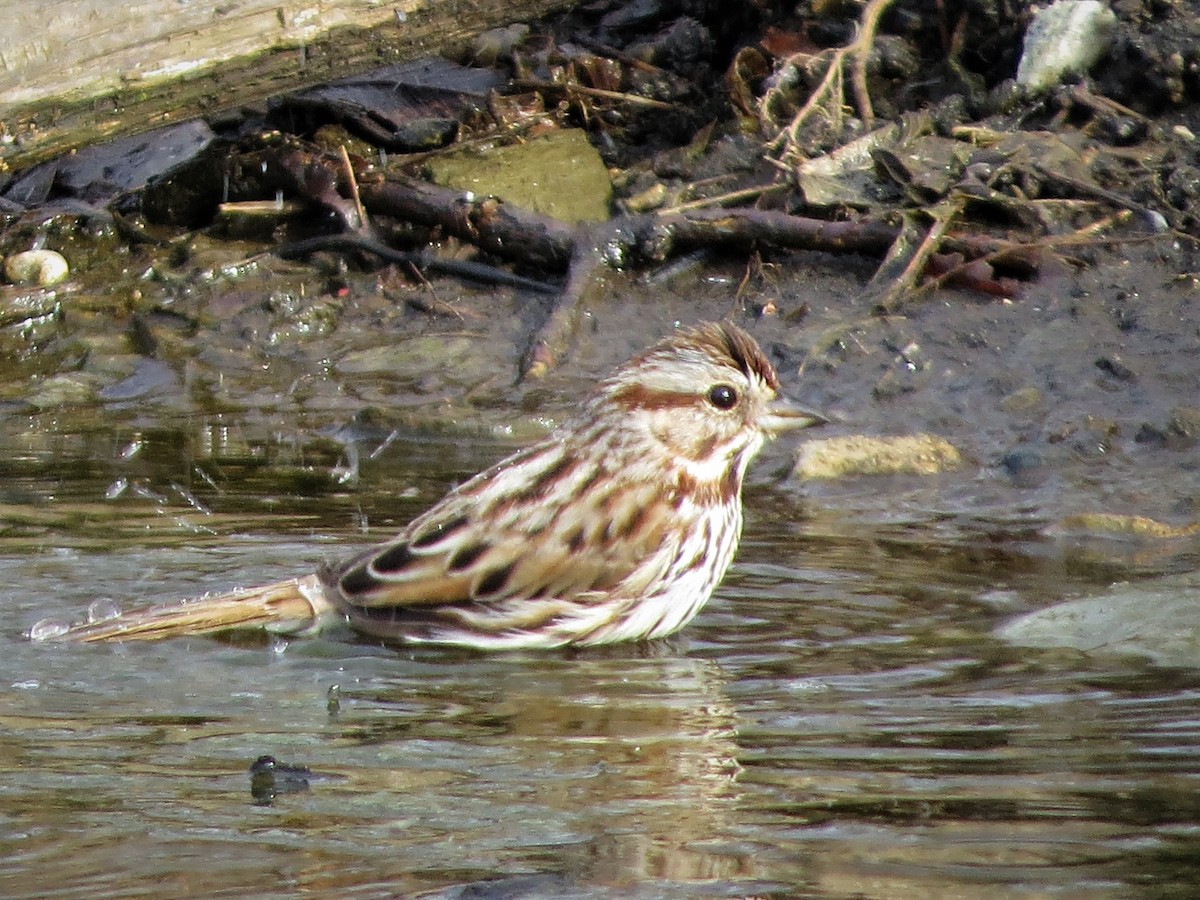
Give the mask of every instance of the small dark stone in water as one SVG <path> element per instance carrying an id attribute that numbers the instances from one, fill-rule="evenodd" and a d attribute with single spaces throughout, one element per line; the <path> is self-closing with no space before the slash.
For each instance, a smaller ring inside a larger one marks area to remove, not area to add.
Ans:
<path id="1" fill-rule="evenodd" d="M 1147 422 L 1141 425 L 1134 437 L 1135 442 L 1141 444 L 1147 444 L 1156 447 L 1164 447 L 1168 442 L 1168 436 L 1165 429 Z"/>
<path id="2" fill-rule="evenodd" d="M 297 793 L 309 790 L 312 773 L 308 767 L 291 765 L 279 762 L 273 756 L 265 755 L 259 757 L 251 766 L 249 770 L 251 778 L 251 795 L 258 804 L 270 804 L 279 793 Z"/>
<path id="3" fill-rule="evenodd" d="M 1005 455 L 1002 460 L 1002 464 L 1011 476 L 1037 468 L 1043 467 L 1044 462 L 1040 454 L 1035 450 L 1026 448 L 1012 451 Z"/>
<path id="4" fill-rule="evenodd" d="M 1035 487 L 1045 478 L 1046 468 L 1044 460 L 1041 454 L 1032 448 L 1023 448 L 1011 451 L 1002 458 L 1001 464 L 1016 485 L 1020 487 Z"/>
<path id="5" fill-rule="evenodd" d="M 1135 373 L 1117 357 L 1106 357 L 1099 357 L 1095 362 L 1096 367 L 1115 378 L 1122 381 L 1130 381 L 1135 379 Z"/>

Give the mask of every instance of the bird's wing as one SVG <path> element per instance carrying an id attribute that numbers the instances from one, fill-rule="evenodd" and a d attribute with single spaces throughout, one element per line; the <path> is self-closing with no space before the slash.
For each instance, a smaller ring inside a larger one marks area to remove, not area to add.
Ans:
<path id="1" fill-rule="evenodd" d="M 673 492 L 663 484 L 633 483 L 604 468 L 602 461 L 582 463 L 561 452 L 541 448 L 540 454 L 519 455 L 471 480 L 415 521 L 397 537 L 324 574 L 325 583 L 351 608 L 371 609 L 527 599 L 567 600 L 613 589 L 658 553 L 669 539 Z M 653 572 L 638 573 L 637 581 L 651 580 Z M 669 558 L 649 569 L 667 566 Z"/>

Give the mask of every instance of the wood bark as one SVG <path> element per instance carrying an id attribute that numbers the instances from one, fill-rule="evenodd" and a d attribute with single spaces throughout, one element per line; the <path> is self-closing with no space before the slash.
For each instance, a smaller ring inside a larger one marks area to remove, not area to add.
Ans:
<path id="1" fill-rule="evenodd" d="M 105 0 L 0 0 L 0 165 L 0 172 L 24 167 L 84 144 L 232 107 L 305 86 L 434 53 L 489 28 L 534 19 L 571 6 L 569 0 L 392 0 L 386 3 L 362 0 L 245 0 L 233 4 L 218 0 L 127 0 L 121 4 Z"/>

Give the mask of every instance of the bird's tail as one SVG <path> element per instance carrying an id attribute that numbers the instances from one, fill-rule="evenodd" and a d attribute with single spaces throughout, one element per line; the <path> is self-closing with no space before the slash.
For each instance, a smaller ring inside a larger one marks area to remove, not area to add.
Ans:
<path id="1" fill-rule="evenodd" d="M 336 609 L 327 598 L 318 575 L 310 575 L 254 588 L 242 589 L 225 594 L 175 602 L 131 611 L 98 621 L 77 624 L 64 628 L 35 626 L 31 633 L 32 639 L 71 642 L 147 641 L 181 636 L 210 634 L 232 630 L 261 629 L 269 632 L 291 634 L 315 630 Z"/>

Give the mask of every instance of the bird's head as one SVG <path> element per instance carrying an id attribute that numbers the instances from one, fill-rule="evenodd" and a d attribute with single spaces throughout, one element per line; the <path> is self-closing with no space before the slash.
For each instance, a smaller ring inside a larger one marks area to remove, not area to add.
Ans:
<path id="1" fill-rule="evenodd" d="M 796 406 L 780 396 L 778 374 L 757 343 L 747 332 L 730 323 L 708 323 L 677 331 L 616 370 L 601 386 L 601 403 L 618 411 L 633 431 L 645 430 L 671 453 L 718 477 L 726 472 L 731 461 L 737 460 L 742 470 L 768 437 L 825 422 L 824 417 Z"/>

